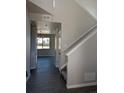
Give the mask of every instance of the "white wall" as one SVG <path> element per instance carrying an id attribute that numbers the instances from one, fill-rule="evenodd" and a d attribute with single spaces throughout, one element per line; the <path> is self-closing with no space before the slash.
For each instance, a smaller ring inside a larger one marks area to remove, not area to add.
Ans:
<path id="1" fill-rule="evenodd" d="M 96 20 L 86 11 L 78 5 L 75 1 L 76 0 L 56 0 L 56 6 L 54 10 L 54 16 L 56 17 L 54 17 L 56 21 L 60 21 L 62 24 L 62 50 L 67 48 L 70 43 L 72 42 L 78 37 L 94 25 L 96 24 Z"/>
<path id="2" fill-rule="evenodd" d="M 28 9 L 26 12 L 26 70 L 30 76 L 30 37 L 31 39 L 30 30 L 30 23 L 28 13 Z"/>
<path id="3" fill-rule="evenodd" d="M 83 8 L 87 10 L 96 20 L 97 18 L 97 0 L 76 0 L 79 5 Z"/>
<path id="4" fill-rule="evenodd" d="M 53 12 L 53 0 L 28 0 L 42 8 L 48 12 L 52 14 Z"/>
<path id="5" fill-rule="evenodd" d="M 56 22 L 61 22 L 62 24 L 62 43 L 61 41 L 62 45 L 62 51 L 67 49 L 69 45 L 73 43 L 79 36 L 83 34 L 87 31 L 93 26 L 97 24 L 96 18 L 95 20 L 94 17 L 89 14 L 86 10 L 79 6 L 75 0 L 56 0 L 56 6 L 54 10 L 54 20 L 58 21 Z M 61 60 L 60 67 L 64 65 L 65 63 L 65 58 L 63 53 L 61 53 Z"/>
<path id="6" fill-rule="evenodd" d="M 68 61 L 67 72 L 68 70 L 67 74 L 68 78 L 67 76 L 67 87 L 75 86 L 75 85 L 77 86 L 84 85 L 88 83 L 96 82 L 97 80 L 97 36 L 96 29 L 94 30 L 95 32 L 89 37 L 91 38 L 87 38 L 84 40 L 78 45 L 73 50 L 67 54 L 68 56 Z"/>

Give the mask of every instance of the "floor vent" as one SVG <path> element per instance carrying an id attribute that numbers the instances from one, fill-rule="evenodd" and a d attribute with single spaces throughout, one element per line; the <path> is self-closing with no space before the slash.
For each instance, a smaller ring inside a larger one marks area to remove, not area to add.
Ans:
<path id="1" fill-rule="evenodd" d="M 84 76 L 84 80 L 87 81 L 94 81 L 96 78 L 96 73 L 94 72 L 87 72 L 89 73 L 85 73 Z"/>

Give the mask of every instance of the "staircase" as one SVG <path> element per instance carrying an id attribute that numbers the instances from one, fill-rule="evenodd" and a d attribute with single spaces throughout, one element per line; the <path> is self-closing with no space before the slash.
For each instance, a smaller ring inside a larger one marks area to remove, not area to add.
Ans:
<path id="1" fill-rule="evenodd" d="M 62 50 L 62 54 L 65 55 L 65 60 L 62 66 L 61 65 L 61 70 L 65 68 L 67 66 L 67 62 L 68 58 L 66 55 L 69 51 L 73 50 L 78 44 L 91 34 L 93 33 L 94 29 L 96 29 L 97 25 L 96 25 L 92 27 L 87 31 L 81 35 L 79 36 L 81 37 L 79 37 L 73 42 L 65 49 L 64 50 L 63 52 Z"/>
<path id="2" fill-rule="evenodd" d="M 70 70 L 69 72 L 70 68 L 74 69 L 73 68 L 72 66 L 67 66 L 71 64 L 67 62 L 69 61 L 67 60 L 71 60 L 68 58 L 69 55 L 75 51 L 77 50 L 75 49 L 78 49 L 80 45 L 86 44 L 85 43 L 86 41 L 93 37 L 96 33 L 97 25 L 96 25 L 94 26 L 90 29 L 84 34 L 82 35 L 70 45 L 69 46 L 68 48 L 63 51 L 63 52 L 65 55 L 64 54 L 65 58 L 65 61 L 61 68 L 60 73 L 61 71 L 61 74 L 66 82 L 67 85 L 68 83 L 69 79 L 68 81 L 68 75 L 70 74 Z"/>

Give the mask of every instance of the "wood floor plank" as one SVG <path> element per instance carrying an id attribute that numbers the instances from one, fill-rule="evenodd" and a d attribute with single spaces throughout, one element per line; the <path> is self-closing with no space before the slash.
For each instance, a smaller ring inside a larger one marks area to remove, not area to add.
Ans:
<path id="1" fill-rule="evenodd" d="M 40 57 L 42 58 L 38 58 L 38 64 L 37 69 L 31 71 L 31 76 L 29 80 L 27 81 L 26 88 L 26 93 L 98 93 L 96 92 L 97 88 L 96 86 L 88 87 L 81 88 L 71 89 L 66 89 L 64 80 L 63 79 L 60 74 L 58 69 L 54 66 L 55 58 L 53 57 Z"/>

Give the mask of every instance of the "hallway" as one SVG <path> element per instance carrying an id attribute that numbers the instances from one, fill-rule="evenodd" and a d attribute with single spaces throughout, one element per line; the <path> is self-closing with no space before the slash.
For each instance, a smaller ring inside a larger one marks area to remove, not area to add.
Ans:
<path id="1" fill-rule="evenodd" d="M 53 57 L 41 57 L 43 58 L 38 58 L 38 65 L 36 70 L 32 70 L 31 72 L 31 76 L 27 83 L 26 93 L 96 93 L 96 86 L 91 87 L 79 88 L 75 89 L 71 89 L 67 90 L 65 86 L 65 83 L 60 74 L 58 69 L 54 66 L 55 58 Z"/>

